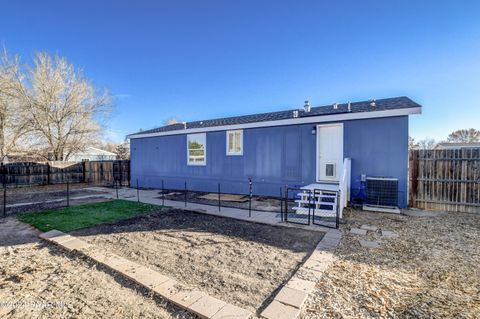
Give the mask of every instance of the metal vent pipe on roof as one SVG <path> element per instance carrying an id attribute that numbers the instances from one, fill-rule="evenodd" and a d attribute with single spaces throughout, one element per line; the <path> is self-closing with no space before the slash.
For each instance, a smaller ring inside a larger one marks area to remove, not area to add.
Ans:
<path id="1" fill-rule="evenodd" d="M 348 112 L 351 112 L 352 110 L 351 106 L 351 102 L 348 102 Z"/>
<path id="2" fill-rule="evenodd" d="M 309 102 L 310 101 L 306 100 L 304 106 L 304 111 L 307 113 L 311 111 L 311 107 Z"/>

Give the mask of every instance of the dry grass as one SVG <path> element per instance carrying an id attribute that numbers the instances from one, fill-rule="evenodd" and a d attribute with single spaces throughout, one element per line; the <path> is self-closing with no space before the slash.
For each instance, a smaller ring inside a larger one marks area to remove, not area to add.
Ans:
<path id="1" fill-rule="evenodd" d="M 341 227 L 344 236 L 340 245 L 336 252 L 337 260 L 328 270 L 309 299 L 302 313 L 302 318 L 480 318 L 480 215 L 455 213 L 449 214 L 439 214 L 433 217 L 417 217 L 352 211 L 347 214 L 347 224 Z M 348 234 L 351 227 L 359 227 L 364 224 L 370 224 L 379 227 L 378 231 L 365 236 Z M 376 249 L 366 249 L 359 246 L 358 239 L 380 240 L 381 247 Z M 384 239 L 380 233 L 380 229 L 396 231 L 401 237 L 393 239 Z"/>

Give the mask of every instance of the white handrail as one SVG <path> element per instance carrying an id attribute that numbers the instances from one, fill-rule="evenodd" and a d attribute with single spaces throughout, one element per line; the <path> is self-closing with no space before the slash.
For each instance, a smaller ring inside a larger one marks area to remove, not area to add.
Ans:
<path id="1" fill-rule="evenodd" d="M 349 158 L 345 158 L 343 164 L 343 169 L 339 187 L 340 189 L 340 199 L 339 208 L 340 212 L 339 213 L 341 219 L 343 216 L 343 210 L 347 205 L 349 201 L 350 196 L 351 168 L 351 159 Z"/>

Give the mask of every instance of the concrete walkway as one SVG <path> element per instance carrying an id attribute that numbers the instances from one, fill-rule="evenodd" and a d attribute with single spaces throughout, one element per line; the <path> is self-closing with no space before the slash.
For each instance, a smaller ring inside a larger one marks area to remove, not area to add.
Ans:
<path id="1" fill-rule="evenodd" d="M 38 236 L 40 232 L 34 228 L 17 220 L 16 218 L 12 217 L 5 218 L 0 218 L 0 247 L 19 245 L 30 243 L 38 241 Z"/>
<path id="2" fill-rule="evenodd" d="M 168 200 L 164 200 L 164 205 L 169 206 L 174 208 L 185 209 L 211 215 L 226 217 L 246 221 L 278 226 L 299 228 L 307 230 L 323 232 L 338 232 L 338 230 L 317 225 L 301 225 L 283 222 L 281 220 L 280 212 L 266 212 L 254 210 L 251 211 L 251 216 L 250 218 L 248 210 L 228 207 L 221 207 L 220 212 L 217 206 L 208 205 L 188 202 L 186 208 L 184 202 Z M 162 200 L 158 190 L 139 190 L 140 202 L 158 205 L 162 205 Z M 123 188 L 118 190 L 119 198 L 132 201 L 137 201 L 137 190 L 130 188 Z M 92 187 L 91 190 L 110 192 L 112 198 L 116 198 L 116 193 L 115 189 L 99 187 Z"/>

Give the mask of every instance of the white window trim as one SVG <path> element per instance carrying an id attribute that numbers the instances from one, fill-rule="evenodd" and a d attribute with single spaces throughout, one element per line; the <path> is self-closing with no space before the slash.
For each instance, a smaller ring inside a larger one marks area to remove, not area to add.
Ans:
<path id="1" fill-rule="evenodd" d="M 206 133 L 197 133 L 193 134 L 187 134 L 186 137 L 186 148 L 187 162 L 187 166 L 206 166 L 207 160 L 207 137 Z M 191 136 L 192 135 L 201 135 L 205 136 L 204 155 L 204 161 L 202 162 L 195 162 L 191 163 L 189 160 L 190 156 L 189 155 L 189 136 Z"/>
<path id="2" fill-rule="evenodd" d="M 243 145 L 244 147 L 243 138 L 243 130 L 230 130 L 226 131 L 226 155 L 229 156 L 242 156 L 243 154 Z M 230 134 L 234 134 L 233 135 L 236 133 L 241 133 L 240 135 L 241 151 L 239 152 L 229 151 L 229 140 Z"/>

